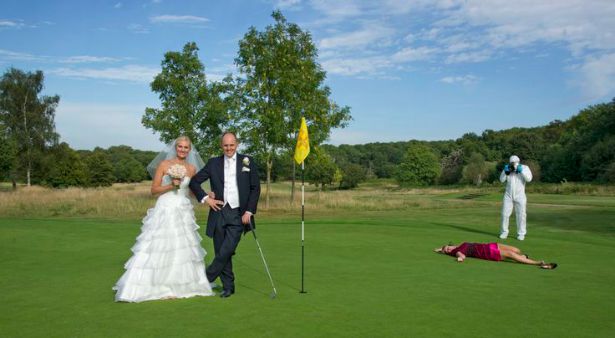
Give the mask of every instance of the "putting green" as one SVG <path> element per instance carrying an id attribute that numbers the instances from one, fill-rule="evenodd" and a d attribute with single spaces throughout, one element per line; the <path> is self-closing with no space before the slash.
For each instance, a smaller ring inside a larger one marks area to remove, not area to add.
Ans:
<path id="1" fill-rule="evenodd" d="M 0 337 L 263 337 L 310 337 L 323 336 L 374 337 L 387 336 L 410 337 L 455 336 L 466 337 L 495 335 L 505 337 L 611 337 L 615 329 L 615 271 L 612 267 L 615 255 L 615 209 L 614 204 L 584 196 L 582 206 L 543 198 L 528 207 L 528 236 L 522 243 L 511 238 L 502 242 L 520 247 L 533 258 L 558 262 L 559 268 L 549 271 L 526 265 L 470 259 L 463 263 L 456 263 L 453 258 L 433 253 L 431 249 L 446 243 L 498 241 L 499 206 L 488 196 L 455 208 L 412 208 L 394 211 L 361 211 L 322 215 L 308 207 L 306 213 L 306 294 L 300 294 L 300 223 L 297 215 L 273 216 L 259 213 L 258 234 L 279 293 L 275 301 L 269 298 L 271 287 L 252 236 L 244 236 L 234 260 L 238 292 L 230 298 L 208 297 L 127 304 L 114 302 L 111 288 L 120 276 L 140 227 L 140 220 L 72 219 L 0 219 Z M 202 243 L 208 252 L 213 253 L 211 241 L 206 237 Z M 205 214 L 199 210 L 198 219 L 205 220 Z"/>

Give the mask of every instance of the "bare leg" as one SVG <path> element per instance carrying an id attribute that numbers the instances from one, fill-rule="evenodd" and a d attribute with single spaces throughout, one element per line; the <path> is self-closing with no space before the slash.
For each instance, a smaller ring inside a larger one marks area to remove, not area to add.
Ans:
<path id="1" fill-rule="evenodd" d="M 522 253 L 520 249 L 516 247 L 508 245 L 498 243 L 497 242 L 498 248 L 500 251 L 504 250 L 509 251 L 522 255 Z"/>
<path id="2" fill-rule="evenodd" d="M 545 265 L 545 261 L 537 261 L 527 258 L 527 257 L 516 252 L 505 248 L 500 248 L 500 253 L 503 258 L 508 258 L 520 263 L 540 266 Z"/>

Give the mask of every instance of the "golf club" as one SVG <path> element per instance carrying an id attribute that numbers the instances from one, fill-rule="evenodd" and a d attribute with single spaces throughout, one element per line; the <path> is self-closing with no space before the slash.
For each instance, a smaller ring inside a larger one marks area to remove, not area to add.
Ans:
<path id="1" fill-rule="evenodd" d="M 255 230 L 252 224 L 252 220 L 250 219 L 249 223 L 250 229 L 254 237 L 263 262 L 270 281 L 272 286 L 273 291 L 270 295 L 270 298 L 273 299 L 277 296 L 277 292 L 271 275 L 266 261 L 262 250 L 256 235 Z"/>

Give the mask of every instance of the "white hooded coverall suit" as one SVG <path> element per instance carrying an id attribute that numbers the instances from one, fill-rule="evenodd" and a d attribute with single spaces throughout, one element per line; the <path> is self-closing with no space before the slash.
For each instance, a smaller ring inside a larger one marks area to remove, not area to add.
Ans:
<path id="1" fill-rule="evenodd" d="M 501 229 L 501 235 L 508 236 L 509 228 L 509 220 L 514 206 L 516 217 L 517 233 L 519 237 L 524 237 L 526 233 L 526 205 L 525 184 L 532 181 L 532 174 L 529 167 L 518 163 L 518 166 L 522 166 L 522 170 L 519 174 L 513 169 L 509 175 L 506 175 L 503 169 L 499 178 L 502 183 L 506 182 L 506 188 L 503 201 Z"/>

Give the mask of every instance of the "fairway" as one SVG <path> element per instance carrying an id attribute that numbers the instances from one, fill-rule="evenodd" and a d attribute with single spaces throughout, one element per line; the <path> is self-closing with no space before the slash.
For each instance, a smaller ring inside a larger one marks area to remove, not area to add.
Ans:
<path id="1" fill-rule="evenodd" d="M 238 292 L 231 298 L 208 297 L 129 304 L 114 302 L 111 288 L 120 276 L 140 227 L 140 219 L 68 218 L 34 219 L 0 218 L 0 337 L 382 337 L 478 337 L 495 335 L 505 337 L 612 337 L 615 329 L 615 271 L 612 267 L 615 255 L 615 202 L 613 198 L 582 196 L 576 204 L 574 196 L 529 194 L 528 235 L 524 242 L 497 239 L 501 195 L 495 193 L 473 199 L 463 199 L 454 194 L 432 197 L 443 202 L 391 211 L 345 210 L 323 213 L 308 205 L 306 212 L 306 294 L 300 294 L 300 214 L 259 212 L 257 232 L 279 293 L 275 301 L 268 298 L 271 288 L 252 235 L 243 237 L 234 260 Z M 470 259 L 458 264 L 450 257 L 433 253 L 433 248 L 450 242 L 487 242 L 496 240 L 519 247 L 533 258 L 557 262 L 560 266 L 551 272 L 526 265 Z M 201 208 L 197 214 L 208 262 L 213 256 L 212 241 L 204 236 L 205 212 Z M 516 229 L 511 219 L 511 236 Z"/>

